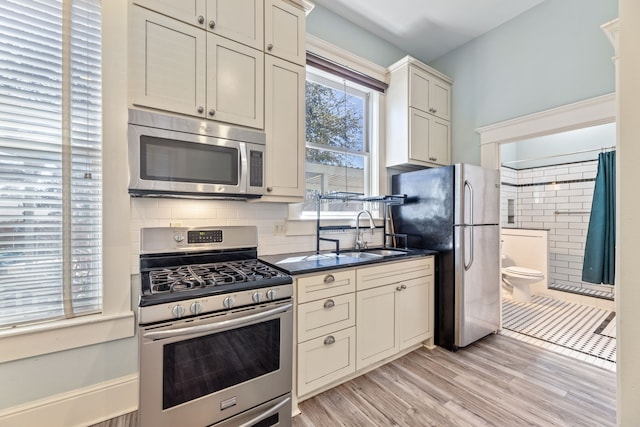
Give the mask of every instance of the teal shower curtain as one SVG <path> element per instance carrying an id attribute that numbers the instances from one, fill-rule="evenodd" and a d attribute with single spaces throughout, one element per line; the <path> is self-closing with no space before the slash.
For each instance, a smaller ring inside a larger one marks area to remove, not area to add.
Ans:
<path id="1" fill-rule="evenodd" d="M 614 284 L 615 270 L 615 236 L 616 172 L 616 151 L 598 154 L 598 170 L 596 178 L 592 205 L 585 248 L 582 276 L 582 281 L 599 284 Z"/>

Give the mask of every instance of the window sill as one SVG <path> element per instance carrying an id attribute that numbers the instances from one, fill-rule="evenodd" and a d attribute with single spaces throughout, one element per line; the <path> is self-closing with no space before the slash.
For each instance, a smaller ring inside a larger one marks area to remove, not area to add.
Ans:
<path id="1" fill-rule="evenodd" d="M 134 336 L 135 332 L 135 320 L 133 312 L 126 312 L 117 314 L 107 315 L 101 314 L 82 317 L 41 324 L 24 326 L 0 331 L 0 341 L 3 347 L 0 357 L 0 363 L 61 351 L 102 343 Z"/>

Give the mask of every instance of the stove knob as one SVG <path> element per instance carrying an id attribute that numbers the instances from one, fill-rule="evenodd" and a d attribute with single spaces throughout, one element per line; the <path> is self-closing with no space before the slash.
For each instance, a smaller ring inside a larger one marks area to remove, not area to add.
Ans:
<path id="1" fill-rule="evenodd" d="M 228 309 L 232 308 L 235 304 L 235 299 L 231 297 L 226 297 L 223 302 L 223 306 Z"/>
<path id="2" fill-rule="evenodd" d="M 272 289 L 267 291 L 266 296 L 268 300 L 275 300 L 277 296 L 277 291 Z"/>
<path id="3" fill-rule="evenodd" d="M 255 292 L 252 296 L 253 301 L 257 303 L 258 303 L 262 302 L 263 298 L 263 296 L 261 292 Z"/>
<path id="4" fill-rule="evenodd" d="M 173 307 L 172 312 L 173 316 L 176 318 L 180 318 L 184 315 L 185 309 L 182 305 L 177 305 Z"/>
<path id="5" fill-rule="evenodd" d="M 197 315 L 201 313 L 203 308 L 202 304 L 199 302 L 195 302 L 191 304 L 190 309 L 190 310 L 192 314 Z"/>
<path id="6" fill-rule="evenodd" d="M 179 243 L 183 241 L 185 237 L 183 233 L 175 233 L 174 236 L 174 240 Z"/>

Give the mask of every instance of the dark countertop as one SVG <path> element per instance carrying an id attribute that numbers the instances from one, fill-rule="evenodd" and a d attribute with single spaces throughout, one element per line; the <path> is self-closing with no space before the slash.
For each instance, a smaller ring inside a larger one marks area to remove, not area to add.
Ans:
<path id="1" fill-rule="evenodd" d="M 341 256 L 336 256 L 336 254 L 331 252 L 323 251 L 318 255 L 315 251 L 309 252 L 304 252 L 259 256 L 260 260 L 269 264 L 291 275 L 297 275 L 325 271 L 334 269 L 354 267 L 362 265 L 368 265 L 391 261 L 398 261 L 427 256 L 438 255 L 438 251 L 423 249 L 411 249 L 403 250 L 403 255 L 384 256 L 377 258 L 369 259 L 361 259 L 343 255 L 343 253 L 358 252 L 354 250 L 347 250 L 341 251 Z"/>

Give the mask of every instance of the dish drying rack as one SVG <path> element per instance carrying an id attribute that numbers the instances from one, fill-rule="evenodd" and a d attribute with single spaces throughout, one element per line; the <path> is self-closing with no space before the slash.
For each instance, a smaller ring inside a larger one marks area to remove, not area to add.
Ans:
<path id="1" fill-rule="evenodd" d="M 406 203 L 407 195 L 395 195 L 365 196 L 361 193 L 345 192 L 329 192 L 331 193 L 319 194 L 317 197 L 317 216 L 316 239 L 316 253 L 320 253 L 320 241 L 327 241 L 335 244 L 335 251 L 338 255 L 340 251 L 339 239 L 333 239 L 321 236 L 321 232 L 330 230 L 334 231 L 339 230 L 348 230 L 357 228 L 349 225 L 321 225 L 321 207 L 323 203 L 330 202 L 350 202 L 377 203 L 382 205 L 383 215 L 383 247 L 387 248 L 387 242 L 390 238 L 393 242 L 393 247 L 396 247 L 396 239 L 401 238 L 404 243 L 404 248 L 406 249 L 407 238 L 406 234 L 396 233 L 394 232 L 389 210 L 389 206 L 400 205 Z M 388 223 L 390 230 L 387 230 Z"/>

